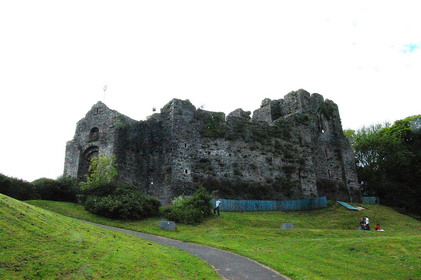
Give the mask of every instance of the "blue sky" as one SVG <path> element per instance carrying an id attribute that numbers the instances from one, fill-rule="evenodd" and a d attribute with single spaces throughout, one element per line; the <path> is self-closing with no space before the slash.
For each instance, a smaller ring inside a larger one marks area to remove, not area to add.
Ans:
<path id="1" fill-rule="evenodd" d="M 160 108 L 173 98 L 189 99 L 198 107 L 203 105 L 205 109 L 228 113 L 238 108 L 254 111 L 264 98 L 279 99 L 292 90 L 303 88 L 312 93 L 316 92 L 337 103 L 341 114 L 343 127 L 356 129 L 364 125 L 395 120 L 420 113 L 421 81 L 421 20 L 418 1 L 325 1 L 247 1 L 185 1 L 77 0 L 69 2 L 46 0 L 32 1 L 0 1 L 0 116 L 3 136 L 0 140 L 0 173 L 31 180 L 41 177 L 55 178 L 63 172 L 65 142 L 73 138 L 76 122 L 81 119 L 94 103 L 103 99 L 103 86 L 108 85 L 105 102 L 109 107 L 138 120 L 144 119 L 151 114 L 153 107 Z"/>

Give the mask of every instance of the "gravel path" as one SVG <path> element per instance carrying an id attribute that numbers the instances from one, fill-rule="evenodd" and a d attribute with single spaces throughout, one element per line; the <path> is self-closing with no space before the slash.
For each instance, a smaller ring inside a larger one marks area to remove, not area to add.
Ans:
<path id="1" fill-rule="evenodd" d="M 149 234 L 123 229 L 80 220 L 87 223 L 100 227 L 133 235 L 155 242 L 181 249 L 202 259 L 213 267 L 222 278 L 232 280 L 243 280 L 247 279 L 262 280 L 286 280 L 290 279 L 281 275 L 273 270 L 245 257 L 230 252 L 206 246 L 189 243 L 167 238 Z"/>

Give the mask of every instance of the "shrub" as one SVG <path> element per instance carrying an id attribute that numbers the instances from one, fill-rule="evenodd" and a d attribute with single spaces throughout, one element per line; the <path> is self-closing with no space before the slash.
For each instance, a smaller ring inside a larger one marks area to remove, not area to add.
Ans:
<path id="1" fill-rule="evenodd" d="M 187 224 L 196 224 L 201 223 L 204 219 L 204 218 L 198 210 L 193 208 L 190 206 L 186 207 L 175 207 L 167 208 L 166 214 L 165 217 L 169 220 L 180 223 Z"/>
<path id="2" fill-rule="evenodd" d="M 192 197 L 180 197 L 174 200 L 176 202 L 170 207 L 166 207 L 161 210 L 162 215 L 169 220 L 176 222 L 187 224 L 196 224 L 202 222 L 203 220 L 211 215 L 212 206 L 210 201 L 212 197 L 209 193 L 207 193 L 204 187 L 200 187 L 194 194 Z"/>
<path id="3" fill-rule="evenodd" d="M 81 190 L 89 192 L 94 192 L 103 187 L 115 183 L 117 179 L 117 166 L 115 157 L 108 157 L 101 153 L 100 157 L 96 157 L 92 158 L 89 168 L 89 176 L 87 176 L 86 182 L 81 182 Z"/>
<path id="4" fill-rule="evenodd" d="M 32 184 L 26 181 L 19 179 L 0 174 L 0 193 L 1 193 L 19 200 L 25 200 L 34 199 L 35 197 L 34 188 Z"/>
<path id="5" fill-rule="evenodd" d="M 90 173 L 87 177 L 87 181 L 81 183 L 82 194 L 79 199 L 84 203 L 85 209 L 93 213 L 106 217 L 124 219 L 141 219 L 159 214 L 159 209 L 160 203 L 158 199 L 141 193 L 135 186 L 129 185 L 122 185 L 117 182 L 117 168 L 115 158 L 102 155 L 98 158 L 93 158 L 89 169 Z"/>
<path id="6" fill-rule="evenodd" d="M 183 195 L 180 196 L 179 196 L 173 199 L 172 202 L 171 202 L 174 207 L 179 207 L 186 203 L 186 200 L 189 198 Z"/>
<path id="7" fill-rule="evenodd" d="M 120 194 L 114 194 L 100 197 L 98 196 L 88 196 L 84 204 L 86 210 L 105 217 L 124 219 L 140 219 L 157 215 L 159 212 L 160 203 L 158 199 L 141 193 L 137 191 L 133 191 Z"/>
<path id="8" fill-rule="evenodd" d="M 77 179 L 69 177 L 59 177 L 57 180 L 45 178 L 41 178 L 36 180 L 31 183 L 25 181 L 0 174 L 0 192 L 11 197 L 21 200 L 39 199 L 48 200 L 64 201 L 75 202 L 80 191 Z"/>
<path id="9" fill-rule="evenodd" d="M 85 189 L 82 188 L 79 196 L 78 197 L 78 201 L 82 203 L 84 203 L 89 196 L 96 197 L 100 197 L 107 196 L 114 193 L 117 189 L 118 187 L 116 183 L 106 183 L 102 184 L 97 184 L 95 188 Z"/>
<path id="10" fill-rule="evenodd" d="M 225 117 L 224 113 L 208 112 L 202 116 L 199 115 L 203 115 L 202 114 L 198 112 L 196 117 L 203 118 L 203 127 L 201 131 L 201 135 L 204 137 L 215 139 L 220 138 L 224 138 L 225 134 L 226 134 Z"/>
<path id="11" fill-rule="evenodd" d="M 36 180 L 32 182 L 34 188 L 35 198 L 40 199 L 47 200 L 62 201 L 77 202 L 77 197 L 80 191 L 78 184 L 79 184 L 77 179 L 69 177 L 64 177 L 62 176 L 55 180 L 47 178 L 41 178 Z"/>

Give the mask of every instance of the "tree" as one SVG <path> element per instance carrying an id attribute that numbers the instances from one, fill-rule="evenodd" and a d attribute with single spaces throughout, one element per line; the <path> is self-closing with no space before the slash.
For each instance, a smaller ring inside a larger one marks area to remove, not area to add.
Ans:
<path id="1" fill-rule="evenodd" d="M 121 183 L 117 181 L 118 175 L 115 157 L 108 157 L 103 154 L 99 158 L 92 158 L 87 177 L 87 181 L 81 183 L 81 186 L 83 194 L 81 198 L 84 204 L 85 209 L 93 213 L 110 218 L 129 219 L 140 219 L 156 215 L 159 213 L 160 202 L 157 198 L 143 194 L 134 186 Z"/>
<path id="2" fill-rule="evenodd" d="M 116 161 L 114 156 L 108 157 L 104 154 L 102 154 L 98 157 L 92 158 L 91 163 L 89 167 L 89 173 L 86 177 L 86 182 L 81 182 L 81 187 L 82 191 L 86 194 L 93 194 L 101 191 L 105 189 L 108 190 L 112 185 L 116 183 L 117 179 L 117 166 Z"/>
<path id="3" fill-rule="evenodd" d="M 362 190 L 365 195 L 375 195 L 379 196 L 382 202 L 387 205 L 397 207 L 404 211 L 421 214 L 421 207 L 418 202 L 421 197 L 421 152 L 421 132 L 417 127 L 421 119 L 421 115 L 417 115 L 401 120 L 397 121 L 392 125 L 374 125 L 369 127 L 365 127 L 353 133 L 349 129 L 345 134 L 350 141 L 354 150 L 356 158 L 358 176 L 362 186 Z"/>

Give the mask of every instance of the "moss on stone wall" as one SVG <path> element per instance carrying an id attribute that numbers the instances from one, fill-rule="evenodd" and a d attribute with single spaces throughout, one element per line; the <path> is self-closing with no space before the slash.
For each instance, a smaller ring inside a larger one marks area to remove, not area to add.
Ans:
<path id="1" fill-rule="evenodd" d="M 299 187 L 299 183 L 297 182 L 282 176 L 278 176 L 275 178 L 269 178 L 264 182 L 255 182 L 238 179 L 232 180 L 208 177 L 195 176 L 195 183 L 205 186 L 208 191 L 212 192 L 216 191 L 218 196 L 227 199 L 238 199 L 261 200 L 279 200 L 293 198 L 296 193 L 295 192 Z"/>
<path id="2" fill-rule="evenodd" d="M 328 104 L 325 102 L 324 102 L 320 105 L 319 109 L 319 113 L 321 113 L 325 118 L 329 120 L 333 118 L 335 110 L 335 109 L 332 105 Z"/>
<path id="3" fill-rule="evenodd" d="M 195 113 L 195 119 L 204 122 L 200 133 L 202 137 L 211 138 L 211 139 L 224 138 L 226 133 L 225 117 L 224 113 L 214 112 L 208 112 L 201 110 L 197 110 Z"/>

